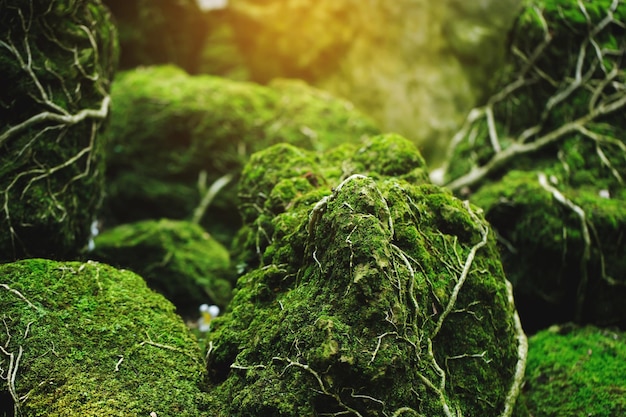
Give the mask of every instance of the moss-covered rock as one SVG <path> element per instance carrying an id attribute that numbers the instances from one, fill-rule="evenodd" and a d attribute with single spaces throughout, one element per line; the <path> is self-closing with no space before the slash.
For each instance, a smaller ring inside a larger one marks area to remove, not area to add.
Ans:
<path id="1" fill-rule="evenodd" d="M 444 416 L 458 415 L 509 416 L 521 382 L 525 360 L 525 340 L 489 229 L 476 208 L 453 197 L 450 191 L 428 184 L 422 157 L 410 141 L 394 135 L 374 137 L 360 148 L 356 146 L 339 170 L 332 166 L 349 145 L 321 156 L 286 144 L 276 145 L 253 155 L 243 172 L 240 188 L 248 195 L 241 200 L 246 227 L 239 243 L 250 256 L 246 265 L 249 272 L 241 277 L 227 313 L 214 321 L 214 329 L 210 334 L 209 371 L 215 416 L 296 416 L 325 414 L 362 416 L 405 415 Z"/>
<path id="2" fill-rule="evenodd" d="M 447 186 L 485 209 L 486 217 L 501 236 L 505 270 L 516 288 L 519 311 L 528 330 L 533 331 L 556 322 L 571 321 L 626 325 L 626 308 L 622 301 L 626 295 L 626 242 L 623 237 L 626 220 L 626 188 L 623 183 L 626 172 L 626 130 L 624 115 L 626 108 L 626 71 L 622 54 L 626 46 L 626 3 L 607 0 L 590 2 L 537 0 L 527 2 L 514 30 L 508 69 L 501 74 L 501 90 L 483 106 L 472 111 L 464 127 L 456 136 L 446 171 Z"/>
<path id="3" fill-rule="evenodd" d="M 558 416 L 567 417 L 590 416 L 618 416 L 626 414 L 626 337 L 623 332 L 596 328 L 592 326 L 582 327 L 565 325 L 552 327 L 529 338 L 529 350 L 525 385 L 516 406 L 515 417 L 537 417 Z"/>
<path id="4" fill-rule="evenodd" d="M 354 141 L 377 132 L 376 128 L 350 104 L 299 83 L 283 81 L 269 87 L 231 81 L 209 76 L 190 76 L 177 68 L 166 66 L 139 69 L 121 74 L 114 84 L 112 94 L 115 103 L 109 133 L 107 176 L 108 207 L 115 222 L 127 222 L 141 219 L 166 217 L 178 219 L 191 217 L 207 186 L 225 173 L 238 174 L 250 153 L 275 143 L 286 142 L 312 149 L 321 149 L 346 141 Z M 215 237 L 223 241 L 222 236 L 232 234 L 240 224 L 236 209 L 234 180 L 212 204 L 203 224 Z"/>
<path id="5" fill-rule="evenodd" d="M 180 318 L 175 315 L 171 303 L 147 288 L 141 277 L 129 271 L 121 271 L 103 264 L 70 262 L 64 263 L 38 259 L 31 259 L 0 265 L 0 299 L 2 327 L 0 334 L 0 366 L 3 370 L 0 380 L 0 414 L 13 415 L 13 404 L 18 409 L 16 416 L 148 416 L 153 412 L 160 416 L 197 416 L 206 404 L 201 390 L 205 381 L 205 372 L 198 346 Z"/>
<path id="6" fill-rule="evenodd" d="M 234 276 L 230 269 L 230 260 L 228 250 L 215 240 L 198 225 L 190 222 L 163 219 L 159 220 L 147 220 L 119 226 L 105 231 L 95 238 L 95 249 L 88 254 L 92 258 L 119 267 L 132 270 L 144 278 L 149 286 L 162 294 L 176 306 L 178 313 L 184 315 L 197 314 L 198 306 L 203 303 L 216 304 L 224 308 L 231 297 L 231 280 Z"/>
<path id="7" fill-rule="evenodd" d="M 200 10 L 196 0 L 132 0 L 103 0 L 104 4 L 111 10 L 120 34 L 120 69 L 128 69 L 143 65 L 168 64 L 175 64 L 190 72 L 195 72 L 199 64 L 202 48 L 209 28 L 208 21 Z"/>
<path id="8" fill-rule="evenodd" d="M 102 200 L 103 184 L 103 148 L 99 137 L 100 129 L 108 113 L 110 99 L 108 93 L 117 58 L 117 33 L 106 10 L 99 0 L 79 1 L 62 0 L 25 2 L 18 0 L 1 0 L 0 5 L 0 70 L 3 77 L 0 101 L 0 262 L 31 256 L 65 258 L 73 256 L 87 243 L 90 225 Z"/>

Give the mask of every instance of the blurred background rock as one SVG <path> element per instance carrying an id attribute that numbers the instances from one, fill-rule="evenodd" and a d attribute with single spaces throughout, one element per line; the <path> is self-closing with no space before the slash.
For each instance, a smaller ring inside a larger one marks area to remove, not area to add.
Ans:
<path id="1" fill-rule="evenodd" d="M 302 79 L 315 86 L 352 101 L 358 108 L 376 121 L 382 130 L 400 133 L 417 144 L 432 167 L 441 162 L 448 140 L 459 127 L 467 112 L 490 92 L 495 72 L 502 62 L 508 33 L 519 10 L 520 0 L 443 1 L 405 0 L 391 2 L 382 0 L 362 1 L 352 0 L 314 1 L 292 0 L 252 0 L 206 1 L 184 0 L 136 1 L 106 0 L 120 27 L 122 68 L 161 63 L 173 63 L 192 73 L 207 73 L 233 79 L 266 83 L 277 77 Z"/>

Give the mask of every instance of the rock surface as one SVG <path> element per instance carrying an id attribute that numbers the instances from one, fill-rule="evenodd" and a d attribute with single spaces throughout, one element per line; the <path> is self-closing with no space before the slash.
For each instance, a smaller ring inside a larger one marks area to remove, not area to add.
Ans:
<path id="1" fill-rule="evenodd" d="M 410 142 L 396 135 L 377 136 L 361 146 L 347 145 L 320 156 L 283 143 L 254 154 L 244 170 L 240 188 L 249 194 L 240 202 L 246 226 L 239 242 L 248 273 L 241 277 L 228 312 L 214 321 L 214 330 L 208 334 L 210 347 L 208 367 L 214 416 L 265 415 L 295 416 L 325 414 L 348 414 L 358 416 L 409 415 L 448 416 L 457 415 L 509 416 L 519 389 L 525 362 L 525 340 L 489 229 L 476 208 L 457 200 L 447 190 L 428 184 L 422 156 Z"/>
<path id="2" fill-rule="evenodd" d="M 575 1 L 555 2 L 538 0 L 529 2 L 520 18 L 513 38 L 511 58 L 499 92 L 491 98 L 486 106 L 475 109 L 455 138 L 446 172 L 447 186 L 485 209 L 486 217 L 500 235 L 504 268 L 515 287 L 519 310 L 526 327 L 531 332 L 557 322 L 575 321 L 585 323 L 626 325 L 626 306 L 623 302 L 626 292 L 626 188 L 623 183 L 626 171 L 626 128 L 624 113 L 626 106 L 626 71 L 624 66 L 626 3 L 607 0 L 585 3 Z"/>
<path id="3" fill-rule="evenodd" d="M 626 336 L 623 332 L 597 328 L 592 326 L 580 327 L 569 325 L 552 327 L 529 338 L 529 348 L 526 381 L 515 412 L 515 417 L 548 416 L 577 417 L 582 415 L 605 416 L 617 416 L 626 414 Z"/>
<path id="4" fill-rule="evenodd" d="M 196 315 L 201 304 L 205 303 L 218 305 L 224 309 L 231 297 L 231 280 L 234 276 L 230 269 L 230 262 L 228 250 L 215 240 L 198 225 L 190 222 L 162 219 L 158 220 L 148 220 L 118 226 L 105 231 L 96 237 L 94 250 L 89 253 L 90 258 L 122 268 L 134 271 L 145 279 L 149 287 L 161 293 L 177 307 L 177 312 L 185 316 Z"/>
<path id="5" fill-rule="evenodd" d="M 120 74 L 113 86 L 112 94 L 115 104 L 108 133 L 107 196 L 106 206 L 114 225 L 149 218 L 164 218 L 181 219 L 190 218 L 211 184 L 226 173 L 236 177 L 251 153 L 275 143 L 286 142 L 312 149 L 321 149 L 346 141 L 355 141 L 379 132 L 370 121 L 355 110 L 351 104 L 298 82 L 281 81 L 267 87 L 206 76 L 190 76 L 177 68 L 166 66 L 139 69 Z M 211 234 L 222 242 L 240 226 L 240 220 L 236 210 L 235 179 L 214 200 L 202 223 Z"/>
<path id="6" fill-rule="evenodd" d="M 138 275 L 93 262 L 55 262 L 38 258 L 0 265 L 0 298 L 2 329 L 0 333 L 0 366 L 3 370 L 0 379 L 0 414 L 11 416 L 130 416 L 149 416 L 154 413 L 161 417 L 197 416 L 206 405 L 202 392 L 205 376 L 202 357 L 197 344 L 180 318 L 175 315 L 171 303 L 149 289 Z"/>
<path id="7" fill-rule="evenodd" d="M 103 149 L 100 137 L 101 127 L 108 114 L 110 98 L 108 93 L 117 58 L 117 33 L 106 10 L 98 0 L 82 1 L 57 0 L 50 2 L 27 2 L 19 0 L 1 0 L 0 5 L 0 71 L 3 78 L 0 101 L 0 262 L 31 256 L 62 258 L 72 257 L 87 243 L 90 226 L 103 197 Z"/>

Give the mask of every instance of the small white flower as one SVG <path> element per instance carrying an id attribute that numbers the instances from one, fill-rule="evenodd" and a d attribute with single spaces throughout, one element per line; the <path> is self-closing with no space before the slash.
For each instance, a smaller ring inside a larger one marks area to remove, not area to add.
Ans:
<path id="1" fill-rule="evenodd" d="M 219 315 L 220 311 L 219 307 L 215 305 L 202 304 L 199 309 L 201 315 L 198 321 L 198 329 L 202 332 L 208 332 L 210 329 L 211 321 Z"/>
<path id="2" fill-rule="evenodd" d="M 610 199 L 610 195 L 609 190 L 605 189 L 599 190 L 598 195 L 602 198 Z"/>

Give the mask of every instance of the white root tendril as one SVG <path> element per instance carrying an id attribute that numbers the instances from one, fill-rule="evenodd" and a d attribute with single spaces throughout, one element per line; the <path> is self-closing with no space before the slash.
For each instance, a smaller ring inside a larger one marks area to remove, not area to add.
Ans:
<path id="1" fill-rule="evenodd" d="M 543 28 L 544 40 L 532 51 L 527 55 L 518 49 L 513 50 L 514 54 L 525 63 L 515 80 L 492 96 L 485 106 L 470 111 L 463 126 L 454 136 L 448 149 L 447 160 L 451 161 L 456 148 L 464 141 L 471 142 L 471 134 L 479 122 L 486 123 L 492 155 L 486 162 L 478 164 L 474 161 L 473 167 L 465 174 L 447 183 L 446 187 L 456 192 L 474 187 L 519 157 L 536 152 L 563 140 L 574 133 L 580 133 L 596 142 L 596 151 L 603 164 L 608 167 L 619 182 L 623 184 L 623 179 L 619 171 L 614 168 L 601 147 L 609 144 L 620 147 L 624 152 L 624 143 L 592 132 L 589 126 L 604 116 L 626 109 L 626 83 L 623 76 L 623 69 L 619 60 L 626 52 L 623 48 L 614 50 L 600 47 L 596 38 L 612 24 L 624 27 L 624 23 L 617 20 L 614 13 L 621 1 L 613 0 L 602 20 L 594 25 L 583 3 L 578 2 L 581 13 L 587 21 L 589 28 L 586 38 L 580 44 L 572 74 L 566 75 L 563 80 L 554 80 L 538 67 L 537 63 L 552 41 L 551 29 L 545 19 L 542 11 L 535 7 L 534 11 Z M 546 82 L 555 89 L 553 95 L 546 100 L 542 115 L 535 125 L 526 128 L 512 137 L 507 137 L 507 146 L 503 146 L 502 137 L 496 126 L 494 115 L 494 106 L 503 104 L 506 100 L 514 100 L 514 95 L 521 87 L 529 87 L 541 81 Z M 568 104 L 573 95 L 580 90 L 586 90 L 590 93 L 585 113 L 547 130 L 544 123 L 552 114 Z M 449 162 L 433 174 L 433 179 L 438 180 L 438 184 L 442 184 L 450 167 Z M 594 78 L 598 68 L 602 70 L 603 78 Z M 593 57 L 588 48 L 591 48 L 594 58 L 585 69 L 585 64 Z"/>
<path id="2" fill-rule="evenodd" d="M 18 22 L 14 32 L 9 31 L 5 38 L 0 40 L 0 49 L 5 49 L 19 65 L 23 76 L 32 87 L 32 91 L 23 93 L 25 97 L 29 97 L 34 103 L 33 109 L 39 109 L 38 113 L 26 116 L 21 120 L 0 128 L 0 147 L 11 146 L 11 141 L 20 140 L 24 134 L 30 135 L 20 149 L 13 154 L 24 168 L 0 191 L 2 198 L 1 208 L 14 248 L 19 240 L 10 207 L 13 193 L 21 181 L 25 183 L 18 197 L 23 198 L 28 190 L 36 183 L 46 181 L 58 172 L 72 166 L 80 166 L 81 172 L 68 179 L 66 183 L 53 187 L 47 186 L 49 206 L 46 215 L 59 222 L 64 221 L 68 215 L 67 210 L 61 198 L 71 184 L 97 171 L 97 167 L 93 166 L 96 159 L 94 142 L 97 131 L 109 114 L 111 98 L 107 92 L 109 80 L 99 72 L 105 71 L 100 62 L 100 53 L 93 30 L 77 20 L 73 22 L 80 31 L 72 34 L 72 41 L 62 41 L 56 37 L 54 32 L 43 19 L 39 23 L 47 27 L 40 35 L 54 45 L 60 54 L 65 54 L 65 64 L 76 68 L 81 78 L 65 79 L 56 72 L 47 60 L 38 60 L 30 47 L 40 40 L 32 38 L 30 29 L 34 21 L 33 14 L 27 15 L 18 7 L 15 11 Z M 83 135 L 90 140 L 88 145 L 50 166 L 37 160 L 36 143 L 42 141 L 62 143 L 72 125 L 90 123 L 92 133 Z M 100 100 L 96 108 L 82 108 L 83 93 L 81 87 L 83 80 L 89 80 Z M 93 74 L 88 74 L 80 60 L 79 45 L 84 40 L 89 42 L 91 55 L 89 64 L 93 64 Z M 62 96 L 62 100 L 57 99 L 49 86 L 42 81 L 46 77 L 52 78 L 58 87 L 58 94 Z M 69 83 L 76 83 L 72 87 Z"/>

